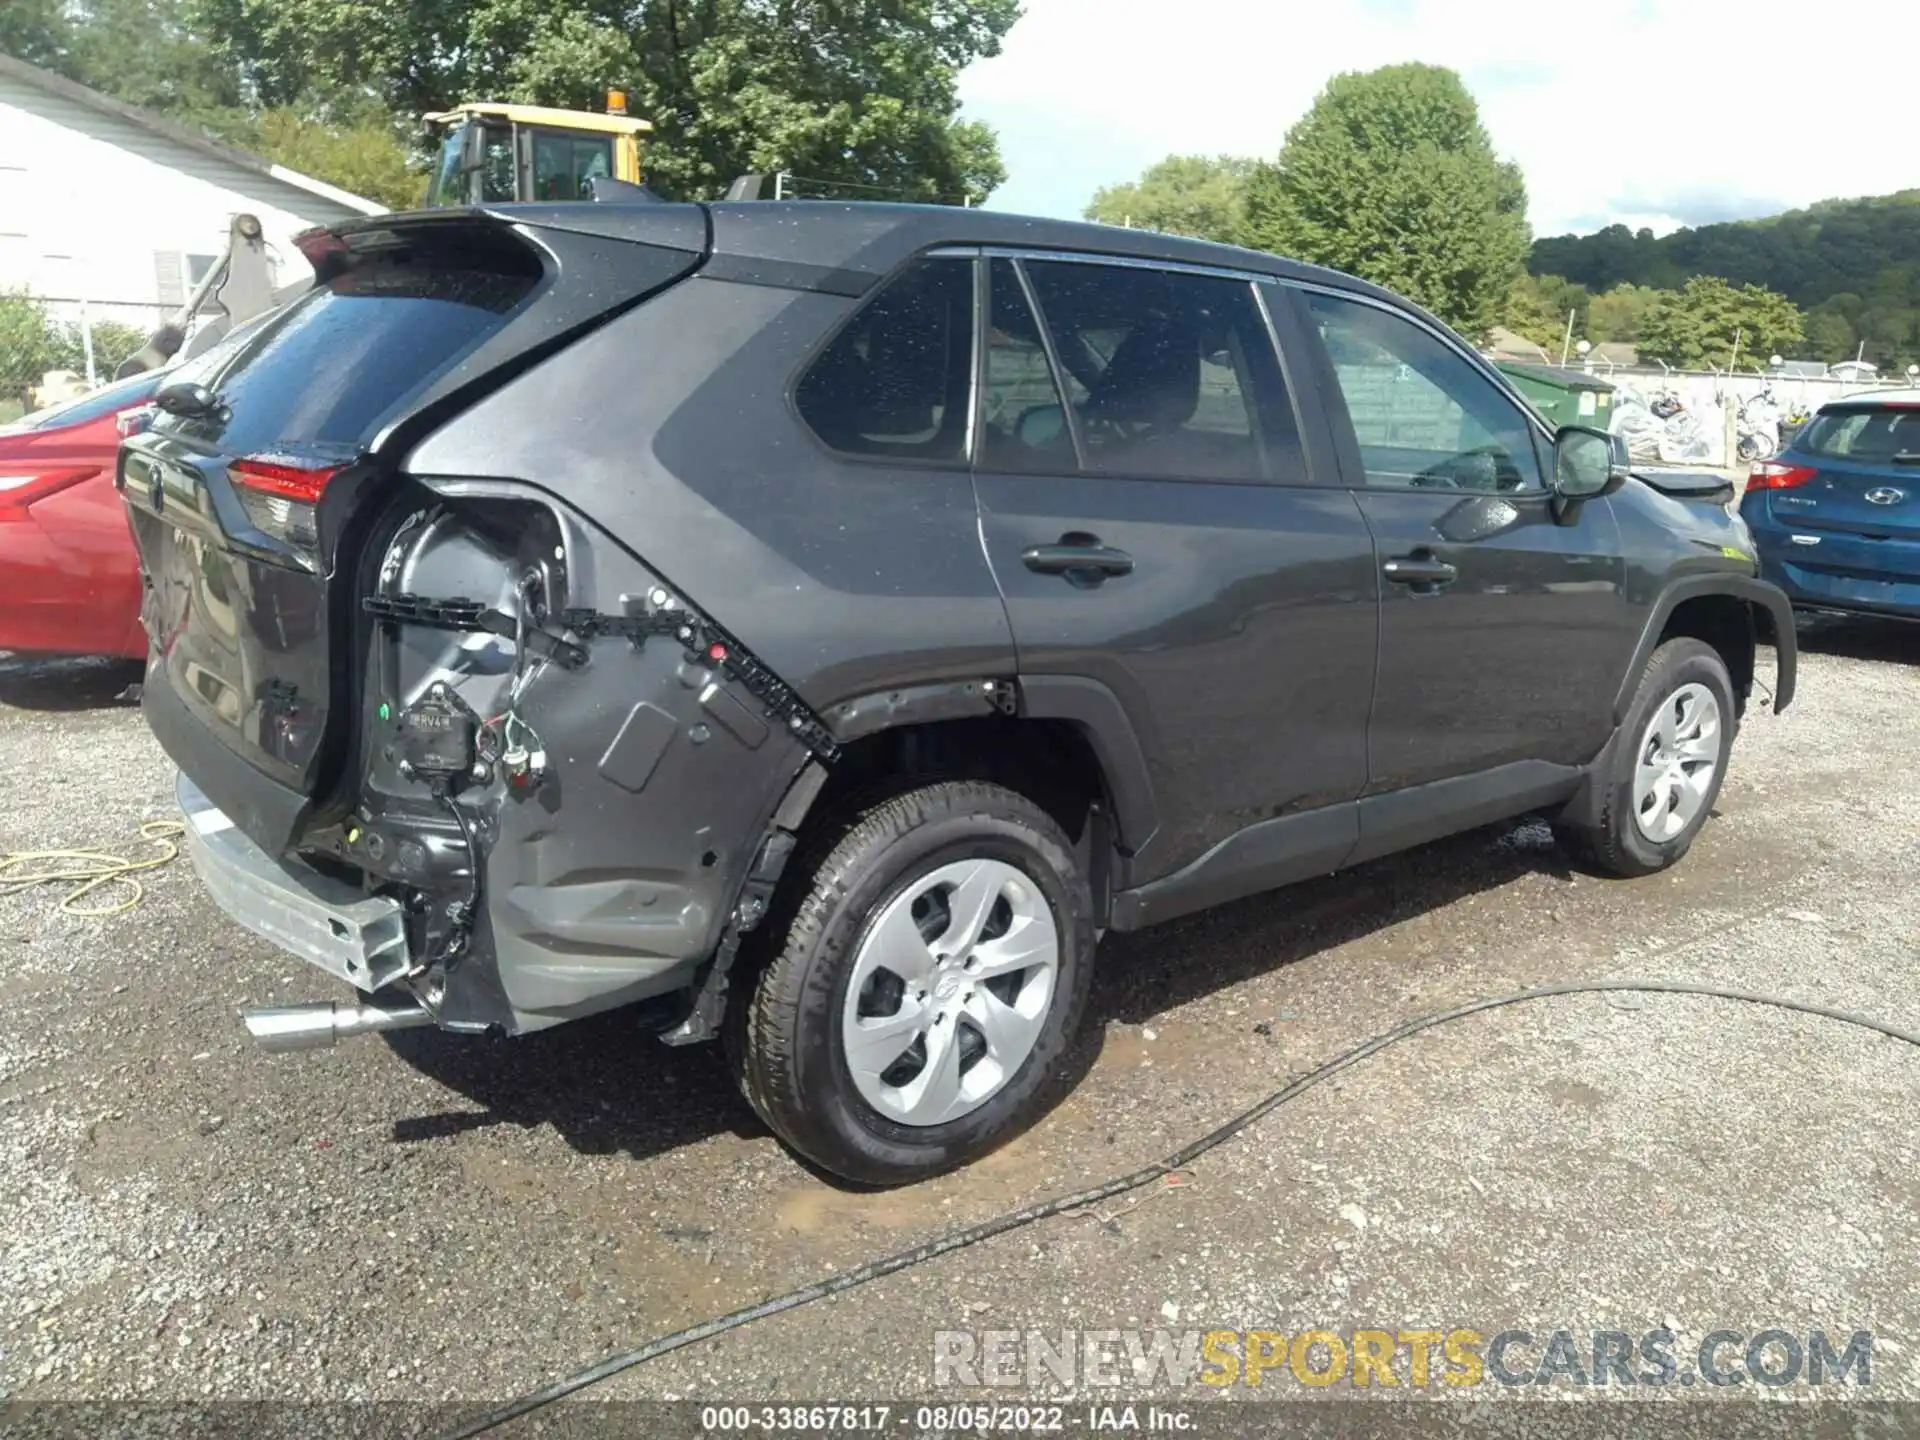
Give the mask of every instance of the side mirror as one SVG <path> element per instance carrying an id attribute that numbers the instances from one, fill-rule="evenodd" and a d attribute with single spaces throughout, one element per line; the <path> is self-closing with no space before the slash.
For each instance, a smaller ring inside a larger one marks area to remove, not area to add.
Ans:
<path id="1" fill-rule="evenodd" d="M 1553 489 L 1562 499 L 1577 500 L 1598 496 L 1628 474 L 1622 438 L 1592 427 L 1570 425 L 1561 427 L 1556 434 L 1553 448 L 1554 468 Z"/>

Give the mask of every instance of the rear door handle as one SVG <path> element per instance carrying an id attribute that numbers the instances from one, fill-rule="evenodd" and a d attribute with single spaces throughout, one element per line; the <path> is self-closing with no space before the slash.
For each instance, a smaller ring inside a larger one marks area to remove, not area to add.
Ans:
<path id="1" fill-rule="evenodd" d="M 1022 562 L 1034 573 L 1064 576 L 1079 583 L 1097 584 L 1109 576 L 1123 576 L 1131 573 L 1134 567 L 1133 557 L 1126 552 L 1094 543 L 1061 543 L 1031 546 L 1022 552 Z"/>
<path id="2" fill-rule="evenodd" d="M 1440 560 L 1429 551 L 1417 551 L 1412 555 L 1390 559 L 1383 564 L 1383 573 L 1390 582 L 1409 586 L 1418 591 L 1428 592 L 1451 583 L 1458 575 L 1457 567 Z"/>

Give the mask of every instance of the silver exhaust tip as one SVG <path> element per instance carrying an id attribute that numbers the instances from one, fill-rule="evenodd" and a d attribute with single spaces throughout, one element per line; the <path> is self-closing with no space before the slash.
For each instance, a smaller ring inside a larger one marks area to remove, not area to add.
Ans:
<path id="1" fill-rule="evenodd" d="M 343 1038 L 386 1031 L 432 1026 L 434 1018 L 416 999 L 380 999 L 364 1003 L 320 1002 L 300 1005 L 263 1007 L 241 1012 L 242 1021 L 258 1048 L 269 1053 L 287 1053 L 327 1048 Z"/>

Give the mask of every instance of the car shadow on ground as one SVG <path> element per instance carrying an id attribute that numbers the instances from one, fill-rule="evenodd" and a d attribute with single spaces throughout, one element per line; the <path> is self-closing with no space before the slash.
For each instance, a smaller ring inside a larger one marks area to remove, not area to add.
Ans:
<path id="1" fill-rule="evenodd" d="M 1796 620 L 1799 648 L 1803 652 L 1876 662 L 1920 664 L 1920 622 L 1881 618 L 1801 615 Z"/>
<path id="2" fill-rule="evenodd" d="M 1567 863 L 1542 823 L 1509 822 L 1133 934 L 1109 934 L 1100 948 L 1086 1022 L 1064 1060 L 1059 1095 L 1071 1089 L 1100 1058 L 1109 1022 L 1138 1023 L 1201 996 L 1367 936 L 1385 927 L 1532 873 L 1567 875 Z M 590 1018 L 520 1039 L 460 1037 L 429 1029 L 391 1033 L 385 1040 L 406 1063 L 477 1105 L 395 1121 L 391 1136 L 397 1144 L 421 1143 L 499 1125 L 551 1127 L 577 1152 L 649 1157 L 726 1132 L 749 1138 L 768 1133 L 735 1089 L 720 1044 L 668 1048 L 628 1010 Z M 846 1189 L 846 1183 L 816 1170 L 820 1179 Z"/>
<path id="3" fill-rule="evenodd" d="M 0 652 L 0 706 L 29 710 L 64 712 L 130 706 L 138 703 L 138 688 L 144 671 L 140 661 L 111 657 L 22 655 Z"/>

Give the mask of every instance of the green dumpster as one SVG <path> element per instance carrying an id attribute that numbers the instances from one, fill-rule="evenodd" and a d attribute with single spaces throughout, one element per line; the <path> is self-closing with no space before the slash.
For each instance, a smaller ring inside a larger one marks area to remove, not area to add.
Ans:
<path id="1" fill-rule="evenodd" d="M 1502 362 L 1496 367 L 1551 425 L 1557 428 L 1564 425 L 1577 424 L 1605 430 L 1610 429 L 1612 384 L 1582 371 Z"/>

